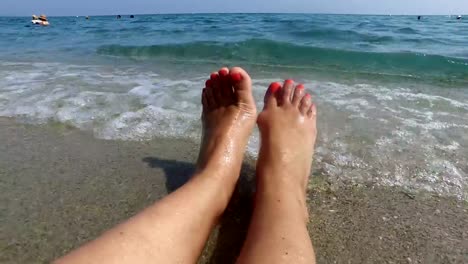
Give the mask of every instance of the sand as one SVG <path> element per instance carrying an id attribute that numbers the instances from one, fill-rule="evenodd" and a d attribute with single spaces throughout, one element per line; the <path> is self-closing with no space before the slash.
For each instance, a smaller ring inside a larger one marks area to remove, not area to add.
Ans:
<path id="1" fill-rule="evenodd" d="M 30 125 L 20 124 L 10 119 L 1 118 L 0 123 L 0 249 L 0 263 L 46 263 L 91 239 L 169 193 L 185 182 L 193 170 L 198 150 L 197 144 L 189 141 L 156 138 L 150 141 L 140 142 L 109 141 L 96 139 L 89 133 L 77 130 L 62 124 Z M 468 263 L 468 202 L 423 192 L 413 193 L 397 188 L 329 183 L 326 176 L 315 172 L 310 183 L 308 202 L 311 215 L 309 229 L 317 253 L 318 263 Z M 220 224 L 213 233 L 199 263 L 233 263 L 239 251 L 246 233 L 252 208 L 251 200 L 254 187 L 254 160 L 246 160 L 238 189 Z"/>

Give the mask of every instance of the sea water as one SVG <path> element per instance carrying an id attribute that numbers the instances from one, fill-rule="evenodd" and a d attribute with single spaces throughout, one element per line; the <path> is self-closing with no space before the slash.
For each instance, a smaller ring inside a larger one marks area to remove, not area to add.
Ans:
<path id="1" fill-rule="evenodd" d="M 306 85 L 319 107 L 319 136 L 315 159 L 315 171 L 324 175 L 333 183 L 397 186 L 410 190 L 425 190 L 442 195 L 468 200 L 468 20 L 460 20 L 447 16 L 426 16 L 419 22 L 415 16 L 379 16 L 280 14 L 202 14 L 198 15 L 141 15 L 132 19 L 126 16 L 119 20 L 112 16 L 92 17 L 88 20 L 83 17 L 50 17 L 51 27 L 32 26 L 28 17 L 0 17 L 0 115 L 31 123 L 62 122 L 93 133 L 97 138 L 124 140 L 149 140 L 155 137 L 188 138 L 196 140 L 200 137 L 200 93 L 209 74 L 222 66 L 242 66 L 252 74 L 255 95 L 260 109 L 264 91 L 270 82 L 291 78 Z M 259 143 L 258 132 L 254 132 L 247 151 L 255 156 Z"/>

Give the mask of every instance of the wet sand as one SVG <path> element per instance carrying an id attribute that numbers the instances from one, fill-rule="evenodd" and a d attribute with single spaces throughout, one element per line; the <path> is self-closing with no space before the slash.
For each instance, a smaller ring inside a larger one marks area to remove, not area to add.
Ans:
<path id="1" fill-rule="evenodd" d="M 186 181 L 193 170 L 198 147 L 194 142 L 180 140 L 156 139 L 151 141 L 139 142 L 109 141 L 95 139 L 92 135 L 61 124 L 35 125 L 19 124 L 10 119 L 0 118 L 0 220 L 2 224 L 0 232 L 0 263 L 46 263 L 96 236 L 174 190 Z M 439 197 L 430 193 L 409 193 L 401 189 L 328 183 L 326 175 L 315 172 L 311 181 L 308 200 L 311 216 L 309 228 L 316 250 L 318 263 L 468 263 L 468 203 L 450 198 Z M 247 230 L 252 207 L 251 199 L 254 188 L 254 161 L 246 160 L 239 187 L 220 224 L 213 233 L 199 263 L 233 263 L 239 251 Z"/>

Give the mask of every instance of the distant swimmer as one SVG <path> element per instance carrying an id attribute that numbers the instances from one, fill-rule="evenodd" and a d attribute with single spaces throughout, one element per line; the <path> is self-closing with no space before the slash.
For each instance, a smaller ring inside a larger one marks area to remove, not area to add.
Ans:
<path id="1" fill-rule="evenodd" d="M 89 20 L 89 16 L 86 16 L 86 20 Z"/>
<path id="2" fill-rule="evenodd" d="M 457 20 L 461 20 L 462 18 L 462 16 L 460 14 L 458 17 L 457 15 Z"/>
<path id="3" fill-rule="evenodd" d="M 130 15 L 130 18 L 134 18 L 134 15 Z"/>
<path id="4" fill-rule="evenodd" d="M 121 15 L 117 15 L 117 19 L 121 19 Z"/>
<path id="5" fill-rule="evenodd" d="M 418 16 L 418 20 L 421 20 L 423 18 L 420 16 Z"/>
<path id="6" fill-rule="evenodd" d="M 39 16 L 39 20 L 43 21 L 42 22 L 43 27 L 44 26 L 48 26 L 49 24 L 48 20 L 46 16 L 47 15 L 41 14 L 43 15 Z"/>

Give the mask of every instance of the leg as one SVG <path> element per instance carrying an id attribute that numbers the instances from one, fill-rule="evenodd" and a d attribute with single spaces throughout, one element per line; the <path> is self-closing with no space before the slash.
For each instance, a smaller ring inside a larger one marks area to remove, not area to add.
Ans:
<path id="1" fill-rule="evenodd" d="M 306 187 L 312 163 L 313 152 L 316 136 L 316 107 L 312 104 L 310 95 L 304 95 L 303 85 L 297 85 L 294 92 L 293 81 L 287 80 L 282 88 L 280 83 L 271 84 L 265 98 L 265 107 L 258 119 L 262 142 L 257 167 L 257 191 L 255 199 L 255 207 L 247 239 L 238 262 L 247 263 L 315 263 L 315 256 L 312 245 L 306 226 L 308 219 L 308 214 L 306 204 Z"/>
<path id="2" fill-rule="evenodd" d="M 224 68 L 218 73 L 213 73 L 207 83 L 202 95 L 203 111 L 202 117 L 203 123 L 203 137 L 197 167 L 197 172 L 187 184 L 124 223 L 107 232 L 99 238 L 87 244 L 57 261 L 57 263 L 196 263 L 197 260 L 212 229 L 227 206 L 238 179 L 244 152 L 249 136 L 255 124 L 256 110 L 251 91 L 251 79 L 245 71 L 239 68 L 228 69 Z"/>

